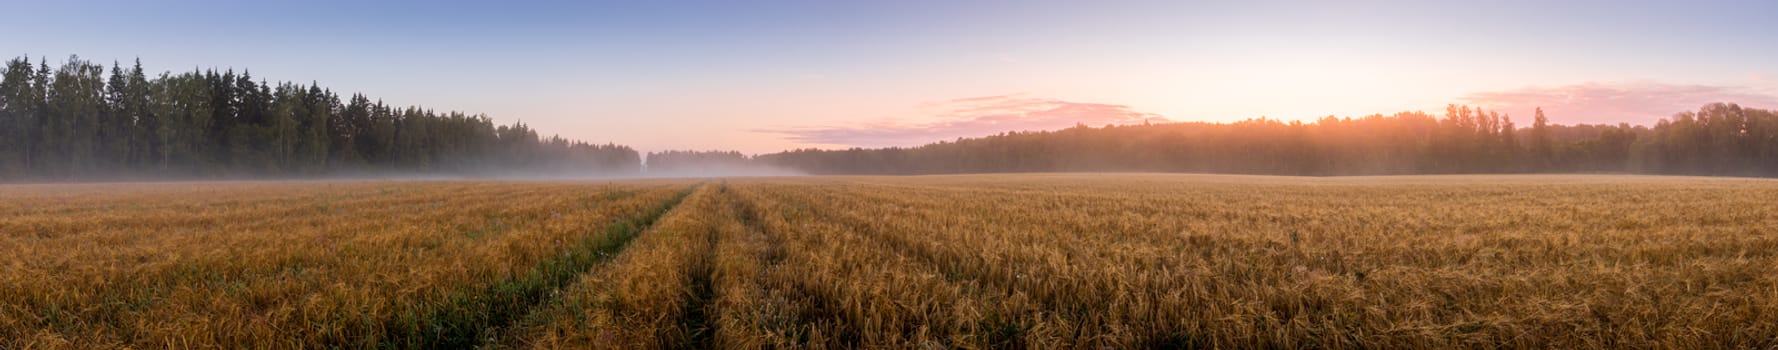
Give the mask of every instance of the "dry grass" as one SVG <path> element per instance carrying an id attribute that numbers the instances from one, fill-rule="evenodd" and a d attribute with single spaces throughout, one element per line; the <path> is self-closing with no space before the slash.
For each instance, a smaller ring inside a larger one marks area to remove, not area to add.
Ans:
<path id="1" fill-rule="evenodd" d="M 792 241 L 860 240 L 818 255 L 822 258 L 867 261 L 894 268 L 851 272 L 852 281 L 811 274 L 786 279 L 812 282 L 818 294 L 839 308 L 822 314 L 842 316 L 836 326 L 806 319 L 801 328 L 842 330 L 858 336 L 806 341 L 840 346 L 927 344 L 964 347 L 1015 345 L 1038 347 L 1498 347 L 1653 347 L 1676 348 L 1771 347 L 1778 344 L 1778 251 L 1778 182 L 1763 180 L 1593 176 L 1315 178 L 1149 175 L 1034 175 L 770 180 L 745 185 L 772 230 Z M 925 296 L 912 305 L 903 293 Z M 823 264 L 796 260 L 799 269 Z M 878 287 L 876 280 L 902 282 Z"/>
<path id="2" fill-rule="evenodd" d="M 49 346 L 402 347 L 663 348 L 1039 348 L 1268 347 L 1317 348 L 1770 348 L 1778 345 L 1778 181 L 1626 176 L 1456 176 L 1321 178 L 1118 174 L 1043 174 L 962 176 L 759 178 L 706 183 L 687 195 L 687 182 L 553 183 L 357 183 L 0 187 L 0 316 L 0 348 Z"/>
<path id="3" fill-rule="evenodd" d="M 680 208 L 667 215 L 608 263 L 560 291 L 553 303 L 531 317 L 512 333 L 511 345 L 535 348 L 603 348 L 622 349 L 691 347 L 697 343 L 702 326 L 688 321 L 699 319 L 704 296 L 699 294 L 700 284 L 707 285 L 709 253 L 713 248 L 715 234 L 706 223 L 719 221 L 708 217 L 717 199 L 708 186 L 688 196 Z"/>
<path id="4" fill-rule="evenodd" d="M 601 239 L 625 221 L 642 216 L 686 186 L 675 183 L 586 184 L 574 183 L 365 183 L 243 184 L 183 185 L 15 186 L 0 190 L 6 200 L 0 210 L 0 267 L 0 347 L 181 347 L 206 344 L 259 347 L 343 346 L 420 346 L 459 343 L 480 331 L 463 327 L 493 326 L 503 303 L 521 303 L 532 285 L 547 280 L 546 268 L 562 269 L 560 257 L 581 241 Z"/>

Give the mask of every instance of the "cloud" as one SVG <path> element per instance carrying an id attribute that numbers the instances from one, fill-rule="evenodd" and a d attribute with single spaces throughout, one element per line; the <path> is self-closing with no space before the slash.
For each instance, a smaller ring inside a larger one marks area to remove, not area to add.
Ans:
<path id="1" fill-rule="evenodd" d="M 1134 111 L 1123 105 L 1073 102 L 1054 99 L 1025 97 L 1018 95 L 1004 95 L 966 98 L 923 104 L 920 109 L 928 110 L 930 115 L 920 121 L 911 122 L 891 119 L 848 125 L 755 130 L 783 135 L 786 139 L 799 142 L 867 147 L 914 146 L 962 137 L 978 137 L 1010 131 L 1031 131 L 1063 129 L 1078 124 L 1097 126 L 1109 124 L 1123 125 L 1168 121 L 1158 115 Z"/>
<path id="2" fill-rule="evenodd" d="M 1465 102 L 1503 112 L 1519 118 L 1522 124 L 1528 123 L 1535 108 L 1541 107 L 1553 122 L 1568 123 L 1606 123 L 1613 124 L 1621 122 L 1649 125 L 1680 112 L 1697 109 L 1707 103 L 1726 102 L 1761 108 L 1778 107 L 1778 97 L 1747 88 L 1731 86 L 1685 85 L 1640 81 L 1642 82 L 1608 83 L 1593 82 L 1557 87 L 1528 87 L 1515 90 L 1473 93 L 1459 99 Z"/>

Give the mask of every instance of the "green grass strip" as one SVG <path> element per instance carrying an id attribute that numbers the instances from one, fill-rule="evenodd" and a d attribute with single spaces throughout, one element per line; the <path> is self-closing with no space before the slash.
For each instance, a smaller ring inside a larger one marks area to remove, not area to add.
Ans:
<path id="1" fill-rule="evenodd" d="M 604 235 L 590 235 L 576 243 L 557 258 L 546 261 L 529 272 L 478 290 L 458 292 L 430 307 L 421 308 L 419 312 L 392 320 L 384 325 L 390 336 L 374 345 L 378 348 L 405 349 L 467 349 L 491 341 L 495 331 L 506 327 L 544 301 L 551 291 L 563 288 L 596 265 L 614 257 L 630 242 L 681 202 L 699 186 L 692 186 L 638 217 L 626 218 L 607 226 Z"/>

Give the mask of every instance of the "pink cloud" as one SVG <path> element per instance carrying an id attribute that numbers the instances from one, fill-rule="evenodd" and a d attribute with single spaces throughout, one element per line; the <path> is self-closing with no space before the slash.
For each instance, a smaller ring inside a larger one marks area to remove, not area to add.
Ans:
<path id="1" fill-rule="evenodd" d="M 1778 97 L 1742 87 L 1668 84 L 1644 81 L 1623 83 L 1604 83 L 1594 82 L 1558 87 L 1528 87 L 1515 90 L 1473 93 L 1459 99 L 1465 102 L 1510 114 L 1527 126 L 1535 108 L 1541 107 L 1552 122 L 1567 123 L 1610 123 L 1627 122 L 1633 124 L 1651 125 L 1661 119 L 1683 111 L 1694 110 L 1708 103 L 1729 102 L 1751 107 L 1778 107 Z"/>
<path id="2" fill-rule="evenodd" d="M 1078 124 L 1097 126 L 1109 124 L 1121 125 L 1168 121 L 1158 115 L 1134 111 L 1123 105 L 1073 102 L 1054 99 L 1005 95 L 957 99 L 921 105 L 924 109 L 933 110 L 932 115 L 921 122 L 885 120 L 849 125 L 757 130 L 761 132 L 781 134 L 787 139 L 800 142 L 868 147 L 913 146 L 961 137 L 976 137 L 1011 131 L 1030 131 L 1063 129 Z"/>

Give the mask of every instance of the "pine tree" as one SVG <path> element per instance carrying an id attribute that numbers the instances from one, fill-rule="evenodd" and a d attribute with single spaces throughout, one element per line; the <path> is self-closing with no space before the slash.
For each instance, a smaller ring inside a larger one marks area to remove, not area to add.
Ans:
<path id="1" fill-rule="evenodd" d="M 149 109 L 149 96 L 153 88 L 150 84 L 141 65 L 141 60 L 137 59 L 128 73 L 125 86 L 124 97 L 125 112 L 133 121 L 131 131 L 133 141 L 130 146 L 128 161 L 131 167 L 140 171 L 147 169 L 153 164 L 161 144 L 155 134 L 159 126 L 159 119 Z"/>
<path id="2" fill-rule="evenodd" d="M 6 61 L 0 85 L 0 179 L 22 178 L 28 175 L 30 155 L 36 132 L 34 121 L 36 114 L 37 98 L 32 96 L 35 89 L 32 85 L 34 81 L 33 67 L 27 58 L 22 57 Z"/>
<path id="3" fill-rule="evenodd" d="M 127 100 L 128 80 L 119 63 L 114 61 L 104 92 L 104 109 L 101 115 L 98 142 L 105 168 L 120 170 L 127 159 L 130 145 L 134 143 L 132 130 L 135 121 L 129 110 Z"/>
<path id="4" fill-rule="evenodd" d="M 49 124 L 54 147 L 49 150 L 56 153 L 56 160 L 52 176 L 76 176 L 92 172 L 98 165 L 100 130 L 99 119 L 105 108 L 103 93 L 102 67 L 80 59 L 72 55 L 67 62 L 56 71 L 49 93 L 50 109 Z"/>
<path id="5" fill-rule="evenodd" d="M 299 136 L 299 119 L 306 114 L 303 98 L 301 94 L 302 88 L 289 83 L 281 83 L 270 95 L 272 100 L 266 115 L 270 122 L 271 131 L 267 141 L 270 145 L 270 161 L 278 172 L 288 172 L 297 166 L 297 145 L 301 140 Z"/>
<path id="6" fill-rule="evenodd" d="M 1547 118 L 1539 106 L 1535 109 L 1534 122 L 1531 132 L 1531 155 L 1530 160 L 1532 170 L 1539 171 L 1549 170 L 1552 161 L 1554 156 L 1553 143 L 1551 136 Z"/>
<path id="7" fill-rule="evenodd" d="M 29 104 L 33 105 L 32 114 L 25 129 L 28 134 L 26 157 L 26 170 L 33 176 L 44 176 L 49 170 L 49 160 L 53 154 L 51 149 L 53 145 L 57 144 L 49 124 L 50 116 L 48 97 L 50 77 L 50 70 L 45 57 L 40 56 L 37 73 L 33 77 L 34 83 L 29 94 Z"/>
<path id="8" fill-rule="evenodd" d="M 338 152 L 331 148 L 331 126 L 333 106 L 337 104 L 337 98 L 330 92 L 322 89 L 312 81 L 310 88 L 302 95 L 303 102 L 303 113 L 298 125 L 300 142 L 298 148 L 298 169 L 307 174 L 314 174 L 326 171 L 331 152 Z"/>

